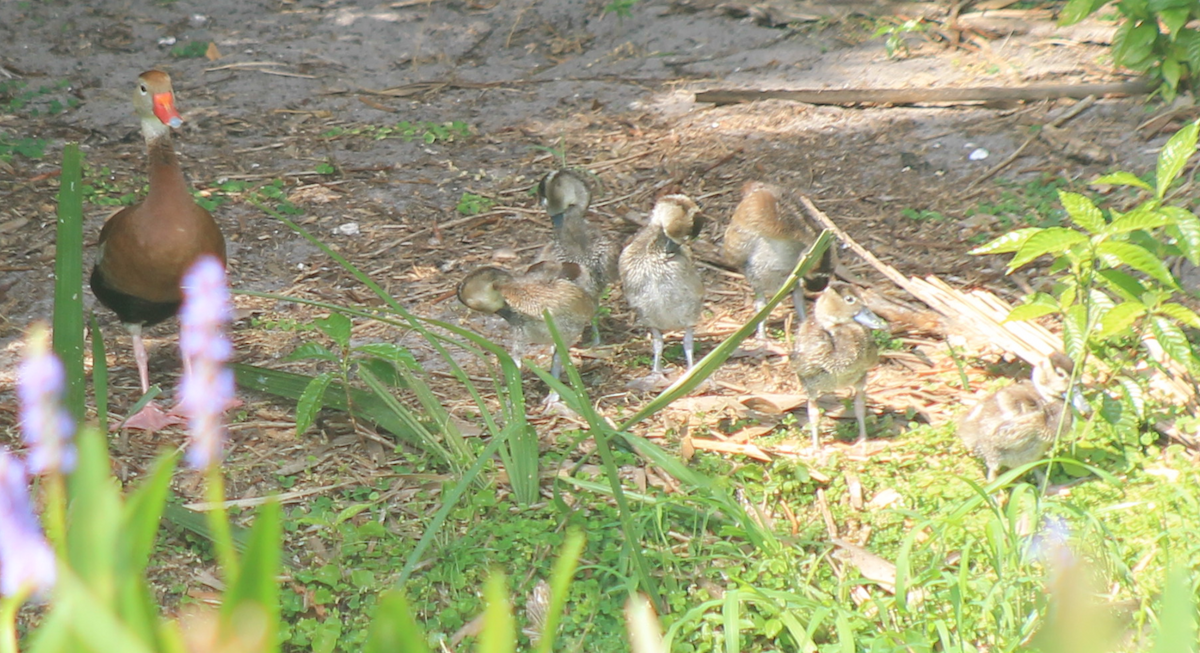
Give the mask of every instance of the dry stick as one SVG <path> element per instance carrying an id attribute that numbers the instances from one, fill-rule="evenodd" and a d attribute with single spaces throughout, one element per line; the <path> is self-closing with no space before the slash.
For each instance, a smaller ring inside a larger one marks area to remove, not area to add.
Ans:
<path id="1" fill-rule="evenodd" d="M 1141 95 L 1154 91 L 1155 85 L 1145 78 L 1128 82 L 1107 84 L 1080 84 L 1039 85 L 1020 87 L 991 87 L 912 89 L 821 89 L 799 90 L 714 90 L 697 92 L 695 102 L 710 102 L 718 105 L 772 99 L 778 99 L 815 104 L 845 105 L 866 103 L 900 105 L 923 103 L 956 103 L 1019 100 L 1026 101 L 1065 98 L 1084 98 L 1091 95 Z"/>
<path id="2" fill-rule="evenodd" d="M 1024 151 L 1030 145 L 1040 136 L 1040 131 L 1029 137 L 1015 152 L 995 166 L 968 184 L 965 190 L 970 191 L 976 186 L 990 178 L 1014 162 Z M 1064 124 L 1095 104 L 1096 96 L 1088 96 L 1082 100 L 1058 117 L 1048 122 L 1045 126 L 1057 128 Z M 967 192 L 960 199 L 966 199 L 973 197 L 975 193 Z"/>

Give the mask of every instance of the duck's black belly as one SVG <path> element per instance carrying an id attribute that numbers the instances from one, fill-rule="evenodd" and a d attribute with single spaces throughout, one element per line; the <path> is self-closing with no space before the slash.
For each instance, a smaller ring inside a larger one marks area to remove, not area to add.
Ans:
<path id="1" fill-rule="evenodd" d="M 90 278 L 90 287 L 100 303 L 114 311 L 123 323 L 150 326 L 160 323 L 173 316 L 179 311 L 182 302 L 161 302 L 149 301 L 117 290 L 108 284 L 99 268 L 94 266 Z"/>

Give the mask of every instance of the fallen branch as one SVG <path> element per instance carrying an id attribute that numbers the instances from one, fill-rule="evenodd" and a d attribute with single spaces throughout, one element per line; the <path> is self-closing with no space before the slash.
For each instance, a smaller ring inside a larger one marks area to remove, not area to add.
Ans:
<path id="1" fill-rule="evenodd" d="M 799 90 L 712 90 L 697 92 L 695 102 L 713 103 L 718 105 L 774 99 L 787 100 L 812 104 L 835 105 L 883 104 L 902 105 L 937 103 L 959 104 L 998 101 L 1031 101 L 1064 98 L 1084 98 L 1088 96 L 1125 96 L 1146 94 L 1154 90 L 1156 84 L 1145 78 L 1127 82 L 1106 84 L 1064 84 L 1015 87 L 933 88 L 921 89 L 821 89 Z"/>

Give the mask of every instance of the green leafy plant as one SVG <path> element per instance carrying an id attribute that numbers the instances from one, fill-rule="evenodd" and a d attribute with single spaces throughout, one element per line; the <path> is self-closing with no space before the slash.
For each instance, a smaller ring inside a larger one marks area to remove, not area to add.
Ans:
<path id="1" fill-rule="evenodd" d="M 467 216 L 479 214 L 491 208 L 496 202 L 490 198 L 467 192 L 464 192 L 457 203 L 456 210 L 460 213 Z"/>
<path id="2" fill-rule="evenodd" d="M 619 19 L 632 18 L 632 8 L 637 4 L 637 0 L 612 0 L 603 8 L 603 14 L 612 13 L 617 15 Z"/>
<path id="3" fill-rule="evenodd" d="M 1200 71 L 1200 30 L 1190 23 L 1200 15 L 1200 3 L 1193 0 L 1124 0 L 1115 4 L 1122 18 L 1113 39 L 1112 54 L 1114 63 L 1144 74 L 1161 83 L 1159 91 L 1169 102 L 1180 92 L 1192 87 L 1196 76 Z M 1064 26 L 1075 24 L 1108 4 L 1105 0 L 1069 0 L 1059 14 L 1059 24 Z"/>
<path id="4" fill-rule="evenodd" d="M 202 58 L 206 56 L 210 43 L 207 41 L 187 41 L 173 46 L 170 51 L 172 57 L 184 59 L 193 58 Z"/>
<path id="5" fill-rule="evenodd" d="M 882 23 L 869 38 L 876 38 L 886 35 L 885 49 L 889 59 L 894 59 L 909 55 L 909 48 L 904 38 L 905 34 L 925 32 L 928 27 L 921 18 L 913 18 L 898 24 L 892 20 L 884 19 Z"/>
<path id="6" fill-rule="evenodd" d="M 64 79 L 54 83 L 33 88 L 25 80 L 10 80 L 0 81 L 0 111 L 7 113 L 21 113 L 35 117 L 42 114 L 57 115 L 69 109 L 79 106 L 80 102 L 77 97 L 64 95 L 71 85 L 70 81 Z"/>
<path id="7" fill-rule="evenodd" d="M 1131 373 L 1135 360 L 1156 360 L 1160 350 L 1194 379 L 1200 369 L 1200 361 L 1181 327 L 1200 328 L 1200 316 L 1178 301 L 1180 286 L 1163 258 L 1183 256 L 1193 264 L 1200 264 L 1200 218 L 1185 208 L 1167 203 L 1167 194 L 1197 149 L 1198 123 L 1191 123 L 1173 136 L 1159 154 L 1154 185 L 1129 172 L 1115 172 L 1098 178 L 1092 183 L 1135 188 L 1149 196 L 1128 211 L 1103 210 L 1082 194 L 1060 191 L 1058 195 L 1072 226 L 1022 228 L 1009 233 L 971 251 L 975 254 L 1013 253 L 1007 268 L 1014 271 L 1046 255 L 1053 259 L 1050 269 L 1059 281 L 1053 293 L 1038 292 L 1012 311 L 1009 320 L 1025 320 L 1053 314 L 1062 318 L 1065 351 L 1080 367 L 1091 352 L 1102 355 L 1115 381 L 1115 390 L 1106 394 L 1101 414 L 1112 424 L 1132 428 L 1147 418 L 1146 379 Z"/>
<path id="8" fill-rule="evenodd" d="M 11 162 L 15 154 L 30 159 L 39 159 L 44 156 L 47 143 L 45 139 L 30 137 L 13 137 L 6 133 L 0 131 L 0 161 Z"/>

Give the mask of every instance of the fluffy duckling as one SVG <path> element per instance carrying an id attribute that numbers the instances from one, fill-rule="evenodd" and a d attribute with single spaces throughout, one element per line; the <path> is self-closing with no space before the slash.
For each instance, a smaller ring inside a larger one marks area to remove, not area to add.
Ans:
<path id="1" fill-rule="evenodd" d="M 540 269 L 518 278 L 510 272 L 496 267 L 483 267 L 470 272 L 457 287 L 457 298 L 469 308 L 480 312 L 499 315 L 513 327 L 512 355 L 519 365 L 524 348 L 530 344 L 553 344 L 553 339 L 542 314 L 548 310 L 567 345 L 576 343 L 584 327 L 590 322 L 595 310 L 595 300 L 569 277 L 579 275 L 578 266 L 563 264 L 559 275 Z M 563 351 L 555 351 L 551 372 L 557 379 L 561 372 Z M 553 391 L 546 401 L 551 404 L 558 397 Z"/>
<path id="2" fill-rule="evenodd" d="M 1018 467 L 1042 458 L 1053 443 L 1061 420 L 1063 433 L 1069 432 L 1072 424 L 1071 410 L 1065 410 L 1065 399 L 1070 389 L 1071 363 L 1064 357 L 1062 361 L 1048 359 L 1041 361 L 1033 367 L 1030 380 L 1002 388 L 983 399 L 961 418 L 958 428 L 959 437 L 972 453 L 983 460 L 987 468 L 987 482 L 994 481 L 1000 469 Z M 1045 473 L 1040 468 L 1035 473 L 1041 478 Z"/>
<path id="3" fill-rule="evenodd" d="M 650 328 L 654 353 L 653 373 L 662 374 L 663 331 L 683 329 L 685 354 L 689 370 L 694 366 L 693 327 L 699 320 L 702 309 L 703 282 L 695 265 L 688 242 L 698 236 L 703 224 L 697 204 L 685 195 L 663 196 L 654 206 L 647 225 L 635 235 L 621 253 L 619 260 L 619 271 L 625 298 L 638 315 L 639 322 Z"/>
<path id="4" fill-rule="evenodd" d="M 760 311 L 784 283 L 815 236 L 814 231 L 793 212 L 780 210 L 781 191 L 777 187 L 751 180 L 743 186 L 743 196 L 725 232 L 722 253 L 727 262 L 741 269 L 753 291 L 755 311 Z M 806 319 L 805 294 L 820 292 L 827 286 L 834 266 L 834 249 L 829 247 L 817 268 L 803 279 L 793 291 L 794 308 L 800 321 Z M 757 336 L 761 340 L 766 340 L 765 321 L 759 323 Z"/>
<path id="5" fill-rule="evenodd" d="M 561 169 L 549 172 L 538 185 L 537 192 L 541 203 L 551 218 L 553 227 L 553 248 L 556 259 L 561 262 L 577 264 L 582 272 L 577 282 L 598 302 L 610 284 L 618 278 L 619 245 L 604 232 L 593 228 L 588 222 L 585 216 L 591 201 L 591 191 L 585 178 L 579 173 L 569 169 Z M 593 345 L 598 345 L 600 341 L 598 316 L 593 319 Z"/>
<path id="6" fill-rule="evenodd" d="M 812 312 L 798 329 L 791 359 L 791 365 L 798 375 L 807 395 L 807 410 L 814 447 L 819 445 L 819 409 L 817 401 L 821 395 L 846 387 L 853 387 L 855 391 L 854 408 L 859 430 L 859 444 L 866 439 L 865 412 L 865 389 L 867 374 L 878 362 L 878 351 L 870 330 L 886 328 L 886 324 L 868 308 L 854 288 L 829 286 L 816 300 Z"/>

